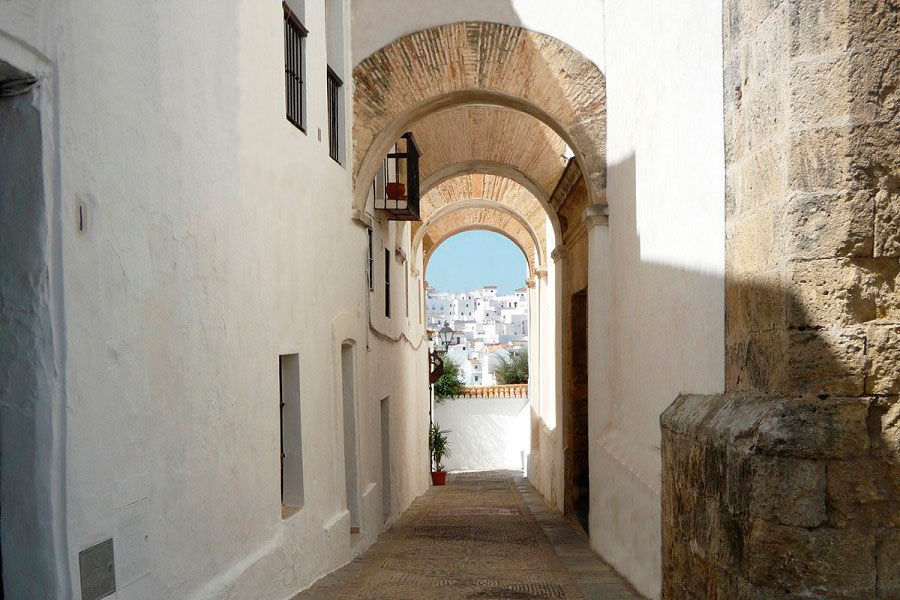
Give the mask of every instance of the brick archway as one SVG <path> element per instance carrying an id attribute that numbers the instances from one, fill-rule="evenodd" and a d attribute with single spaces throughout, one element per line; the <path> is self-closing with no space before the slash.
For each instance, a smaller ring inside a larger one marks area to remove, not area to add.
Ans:
<path id="1" fill-rule="evenodd" d="M 521 28 L 497 23 L 463 22 L 426 29 L 400 38 L 362 61 L 354 70 L 354 184 L 355 207 L 360 213 L 364 208 L 368 185 L 385 153 L 396 138 L 420 119 L 438 111 L 467 105 L 491 105 L 512 108 L 537 118 L 559 135 L 573 150 L 585 174 L 591 203 L 605 203 L 606 164 L 605 157 L 605 77 L 598 67 L 571 48 L 551 37 Z"/>
<path id="2" fill-rule="evenodd" d="M 533 275 L 536 268 L 545 266 L 543 240 L 527 220 L 513 208 L 490 200 L 480 199 L 470 199 L 443 206 L 424 222 L 415 234 L 412 245 L 413 252 L 422 251 L 425 266 L 434 251 L 442 242 L 459 233 L 472 230 L 488 230 L 505 236 L 518 246 L 525 256 L 528 266 L 529 276 Z"/>
<path id="3" fill-rule="evenodd" d="M 471 231 L 485 231 L 495 233 L 504 237 L 511 241 L 522 253 L 526 260 L 528 271 L 528 278 L 534 277 L 535 273 L 533 266 L 533 262 L 529 257 L 530 252 L 528 248 L 523 246 L 518 236 L 504 228 L 482 223 L 483 224 L 469 224 L 456 227 L 444 232 L 430 245 L 427 248 L 423 247 L 423 271 L 427 272 L 428 264 L 438 247 L 453 237 L 457 235 Z"/>

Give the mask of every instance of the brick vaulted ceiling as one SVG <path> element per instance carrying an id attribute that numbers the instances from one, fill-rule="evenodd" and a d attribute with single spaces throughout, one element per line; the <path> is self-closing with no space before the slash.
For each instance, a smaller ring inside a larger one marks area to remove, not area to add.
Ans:
<path id="1" fill-rule="evenodd" d="M 546 249 L 546 213 L 538 197 L 549 198 L 564 169 L 566 144 L 551 128 L 532 116 L 509 108 L 494 106 L 464 106 L 431 114 L 415 123 L 412 130 L 422 153 L 420 177 L 424 183 L 421 216 L 426 229 L 424 239 L 426 260 L 436 244 L 457 232 L 474 229 L 502 231 L 522 248 L 533 267 L 535 248 L 540 252 Z M 488 200 L 513 210 L 520 218 L 518 223 L 508 211 L 480 208 L 448 212 L 448 205 L 472 200 Z"/>
<path id="2" fill-rule="evenodd" d="M 424 195 L 421 205 L 422 224 L 417 227 L 415 240 L 422 239 L 425 262 L 438 244 L 456 233 L 474 229 L 490 230 L 504 233 L 522 249 L 531 267 L 543 264 L 547 243 L 546 223 L 547 217 L 544 208 L 534 195 L 522 185 L 502 176 L 476 173 L 470 173 L 453 177 L 437 185 Z"/>
<path id="3" fill-rule="evenodd" d="M 422 153 L 420 176 L 422 185 L 421 223 L 414 226 L 415 238 L 427 255 L 449 232 L 477 228 L 502 231 L 524 248 L 538 249 L 528 260 L 533 267 L 543 264 L 554 243 L 561 242 L 560 219 L 547 202 L 564 169 L 567 143 L 571 147 L 585 174 L 590 202 L 605 203 L 606 166 L 605 155 L 605 78 L 598 68 L 565 44 L 540 33 L 497 23 L 466 22 L 439 26 L 404 36 L 369 56 L 354 69 L 354 211 L 362 212 L 371 180 L 386 151 L 404 131 L 413 131 Z M 461 202 L 459 210 L 447 206 Z M 554 235 L 547 235 L 548 222 Z"/>
<path id="4" fill-rule="evenodd" d="M 454 164 L 465 169 L 467 163 L 474 166 L 504 165 L 523 174 L 549 197 L 565 166 L 565 143 L 552 129 L 534 117 L 512 109 L 494 106 L 465 106 L 431 114 L 419 121 L 411 128 L 423 154 L 420 165 L 422 181 L 454 174 Z"/>

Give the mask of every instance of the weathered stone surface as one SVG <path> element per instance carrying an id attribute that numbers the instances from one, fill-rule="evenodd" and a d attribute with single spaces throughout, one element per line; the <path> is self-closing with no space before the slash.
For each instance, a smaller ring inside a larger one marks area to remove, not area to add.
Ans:
<path id="1" fill-rule="evenodd" d="M 790 258 L 812 259 L 817 258 L 871 256 L 873 251 L 873 234 L 872 223 L 875 208 L 871 192 L 815 193 L 793 192 L 785 204 L 781 230 L 784 236 L 786 256 Z M 876 228 L 874 236 L 879 236 Z"/>
<path id="2" fill-rule="evenodd" d="M 758 452 L 768 455 L 780 455 L 810 459 L 859 457 L 866 454 L 869 448 L 868 417 L 868 401 L 857 398 L 797 398 L 774 401 L 756 425 L 757 433 L 755 448 Z"/>
<path id="3" fill-rule="evenodd" d="M 858 396 L 864 393 L 867 341 L 864 329 L 857 327 L 833 327 L 825 329 L 793 329 L 788 332 L 788 339 L 784 359 L 787 365 L 784 370 L 784 379 L 773 383 L 774 387 L 761 389 L 778 390 L 785 394 L 809 395 L 824 394 Z"/>
<path id="4" fill-rule="evenodd" d="M 734 274 L 753 273 L 769 269 L 774 266 L 777 256 L 774 251 L 776 242 L 775 227 L 775 207 L 764 206 L 747 213 L 736 219 L 731 229 L 726 232 L 726 258 L 729 270 Z"/>
<path id="5" fill-rule="evenodd" d="M 748 542 L 748 580 L 759 586 L 784 590 L 798 597 L 856 598 L 871 598 L 875 592 L 875 540 L 873 532 L 863 529 L 806 528 L 788 527 L 757 519 L 751 529 Z"/>
<path id="6" fill-rule="evenodd" d="M 872 401 L 858 398 L 784 398 L 755 394 L 729 394 L 718 396 L 681 396 L 662 414 L 663 446 L 663 510 L 664 590 L 674 598 L 785 598 L 870 599 L 876 592 L 876 545 L 883 531 L 896 529 L 900 496 L 900 464 L 890 449 L 900 413 L 895 400 Z M 886 440 L 876 445 L 869 440 Z"/>
<path id="7" fill-rule="evenodd" d="M 866 393 L 879 394 L 900 394 L 900 324 L 887 324 L 885 325 L 871 325 L 868 329 L 867 336 L 868 342 L 867 353 L 870 363 L 866 384 Z"/>
<path id="8" fill-rule="evenodd" d="M 725 0 L 723 8 L 726 168 L 726 396 L 679 398 L 662 417 L 663 439 L 688 446 L 708 464 L 702 486 L 696 484 L 697 470 L 681 471 L 678 450 L 667 454 L 663 505 L 690 489 L 694 518 L 677 520 L 694 559 L 664 573 L 664 590 L 675 590 L 670 598 L 734 598 L 766 600 L 899 598 L 900 553 L 896 539 L 900 472 L 900 409 L 896 408 L 900 391 L 900 296 L 897 292 L 900 251 L 900 91 L 900 8 L 894 0 Z M 680 572 L 693 566 L 717 581 L 690 592 L 692 581 Z M 746 390 L 785 394 L 786 398 L 747 395 Z M 663 537 L 674 536 L 664 512 Z"/>
<path id="9" fill-rule="evenodd" d="M 850 31 L 846 24 L 850 14 L 850 0 L 818 0 L 820 1 L 791 2 L 792 46 L 792 55 L 819 54 L 831 51 L 840 51 L 847 47 L 850 37 Z"/>
<path id="10" fill-rule="evenodd" d="M 750 515 L 787 525 L 805 527 L 817 527 L 827 520 L 826 500 L 826 471 L 824 463 L 810 460 L 761 457 L 757 456 L 752 459 L 751 478 L 751 493 L 748 499 Z"/>
<path id="11" fill-rule="evenodd" d="M 828 462 L 827 473 L 827 489 L 830 524 L 839 527 L 850 525 L 869 526 L 900 527 L 900 464 L 870 459 L 843 460 Z"/>
<path id="12" fill-rule="evenodd" d="M 874 457 L 893 462 L 900 463 L 900 398 L 896 397 L 882 397 L 872 401 L 868 420 L 871 451 Z"/>
<path id="13" fill-rule="evenodd" d="M 837 53 L 791 62 L 791 111 L 792 121 L 795 127 L 831 127 L 848 125 L 853 94 L 856 90 L 850 90 L 850 59 L 846 54 Z"/>
<path id="14" fill-rule="evenodd" d="M 784 328 L 786 315 L 787 298 L 778 285 L 768 284 L 734 278 L 726 284 L 725 291 L 726 323 L 729 331 L 761 331 Z"/>
<path id="15" fill-rule="evenodd" d="M 824 259 L 791 263 L 788 281 L 791 297 L 788 324 L 793 327 L 828 327 L 836 325 L 849 326 L 861 324 L 880 319 L 900 319 L 900 295 L 897 290 L 900 279 L 900 262 L 892 259 Z"/>
<path id="16" fill-rule="evenodd" d="M 900 258 L 900 191 L 880 190 L 874 197 L 874 252 L 875 256 Z"/>
<path id="17" fill-rule="evenodd" d="M 762 141 L 752 146 L 753 151 L 748 153 L 741 161 L 735 164 L 732 170 L 737 174 L 736 185 L 739 206 L 742 213 L 761 209 L 765 205 L 776 202 L 787 183 L 788 173 L 788 163 L 784 147 L 767 135 Z M 768 248 L 775 248 L 774 244 Z"/>
<path id="18" fill-rule="evenodd" d="M 842 189 L 848 186 L 850 180 L 851 162 L 849 155 L 850 142 L 848 129 L 841 127 L 797 131 L 791 135 L 791 142 L 789 164 L 789 183 L 792 188 L 811 191 L 822 190 Z"/>
<path id="19" fill-rule="evenodd" d="M 876 550 L 877 554 L 877 590 L 876 599 L 881 600 L 886 600 L 900 598 L 900 528 L 896 528 L 886 532 L 880 539 Z"/>

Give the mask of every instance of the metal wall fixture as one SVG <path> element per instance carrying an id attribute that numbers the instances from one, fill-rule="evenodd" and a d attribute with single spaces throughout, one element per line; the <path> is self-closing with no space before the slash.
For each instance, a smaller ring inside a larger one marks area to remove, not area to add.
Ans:
<path id="1" fill-rule="evenodd" d="M 407 131 L 397 142 L 385 158 L 373 181 L 374 208 L 389 220 L 398 221 L 419 221 L 420 217 L 419 160 L 421 155 L 412 133 Z"/>

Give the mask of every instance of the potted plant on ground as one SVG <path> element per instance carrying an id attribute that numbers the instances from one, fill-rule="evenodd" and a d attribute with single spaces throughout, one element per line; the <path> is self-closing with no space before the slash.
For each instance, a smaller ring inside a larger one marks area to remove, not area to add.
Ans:
<path id="1" fill-rule="evenodd" d="M 433 486 L 445 485 L 446 481 L 446 471 L 443 470 L 442 459 L 451 455 L 449 448 L 447 435 L 451 431 L 442 429 L 436 424 L 432 424 L 429 433 L 429 448 L 434 469 L 431 474 Z"/>

